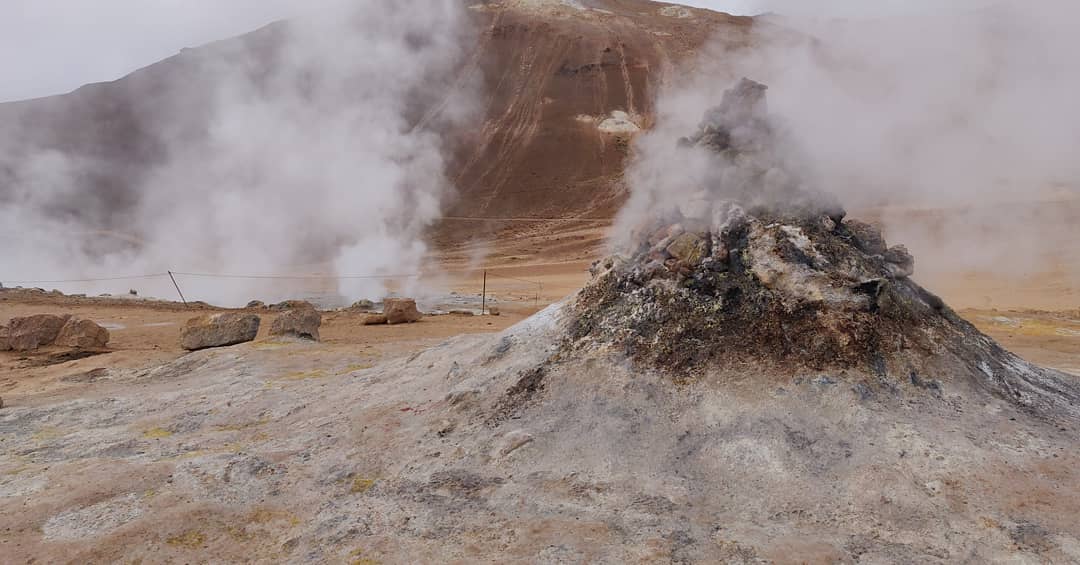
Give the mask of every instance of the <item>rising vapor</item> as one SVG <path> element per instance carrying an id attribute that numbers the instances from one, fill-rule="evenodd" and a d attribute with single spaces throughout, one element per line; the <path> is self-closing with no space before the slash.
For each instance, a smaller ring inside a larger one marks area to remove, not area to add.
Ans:
<path id="1" fill-rule="evenodd" d="M 154 124 L 151 143 L 136 152 L 156 164 L 140 178 L 135 191 L 119 191 L 102 172 L 107 147 L 100 156 L 64 152 L 63 147 L 33 147 L 33 123 L 0 136 L 0 221 L 11 244 L 0 260 L 0 272 L 42 279 L 90 278 L 171 270 L 204 273 L 264 273 L 331 272 L 341 274 L 385 275 L 417 272 L 424 254 L 423 230 L 439 217 L 442 203 L 452 190 L 444 174 L 444 130 L 472 117 L 475 94 L 466 74 L 460 73 L 473 33 L 463 4 L 452 0 L 338 3 L 306 17 L 269 27 L 251 36 L 181 53 L 175 64 L 184 71 L 177 87 L 163 93 L 152 66 L 131 82 L 129 96 L 140 100 L 136 119 Z M 295 290 L 285 281 L 187 280 L 193 296 L 223 304 L 238 305 L 252 298 L 280 300 Z M 378 297 L 386 290 L 378 279 L 354 279 L 332 289 L 347 298 Z M 168 281 L 147 282 L 152 293 L 165 295 Z M 125 237 L 102 236 L 102 229 Z"/>

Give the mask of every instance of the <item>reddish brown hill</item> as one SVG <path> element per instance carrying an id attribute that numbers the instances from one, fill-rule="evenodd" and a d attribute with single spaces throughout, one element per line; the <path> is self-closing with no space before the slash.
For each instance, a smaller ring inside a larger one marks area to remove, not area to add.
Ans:
<path id="1" fill-rule="evenodd" d="M 485 99 L 483 121 L 451 134 L 455 141 L 450 176 L 458 187 L 458 197 L 447 207 L 449 216 L 522 217 L 613 214 L 621 200 L 620 178 L 631 134 L 602 132 L 601 123 L 621 111 L 637 126 L 648 127 L 652 120 L 655 88 L 714 32 L 740 43 L 753 20 L 701 10 L 673 7 L 644 0 L 512 0 L 474 4 L 469 8 L 480 32 L 465 72 L 480 73 Z M 205 133 L 213 94 L 210 85 L 239 68 L 257 83 L 278 58 L 283 24 L 275 24 L 244 36 L 189 50 L 116 81 L 86 86 L 66 95 L 0 105 L 0 128 L 9 144 L 0 148 L 10 164 L 29 150 L 54 149 L 80 163 L 78 195 L 56 202 L 55 213 L 75 217 L 91 228 L 107 228 L 122 224 L 146 172 L 166 158 L 163 139 L 196 139 Z M 447 232 L 459 237 L 494 227 L 484 223 L 456 223 Z M 0 202 L 9 197 L 10 171 L 0 162 Z M 206 64 L 218 61 L 243 64 Z"/>
<path id="2" fill-rule="evenodd" d="M 453 212 L 461 215 L 490 217 L 591 215 L 612 215 L 620 201 L 619 181 L 628 149 L 629 133 L 602 131 L 601 124 L 615 112 L 624 112 L 636 126 L 646 128 L 652 123 L 655 91 L 678 63 L 691 55 L 713 32 L 730 37 L 733 42 L 741 41 L 752 20 L 705 11 L 671 7 L 643 0 L 595 0 L 584 10 L 555 2 L 540 3 L 542 8 L 514 7 L 491 8 L 482 12 L 491 19 L 479 50 L 489 103 L 486 120 L 475 136 L 475 142 L 463 144 L 455 177 L 462 196 Z"/>

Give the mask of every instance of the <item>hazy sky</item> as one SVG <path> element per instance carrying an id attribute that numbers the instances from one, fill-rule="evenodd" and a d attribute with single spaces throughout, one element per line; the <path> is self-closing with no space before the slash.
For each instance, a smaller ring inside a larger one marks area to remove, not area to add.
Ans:
<path id="1" fill-rule="evenodd" d="M 236 35 L 299 12 L 305 3 L 294 0 L 0 0 L 0 102 L 68 92 L 86 83 L 113 80 L 176 53 L 181 49 Z M 811 9 L 820 14 L 852 16 L 852 12 L 881 11 L 916 4 L 931 5 L 935 2 L 901 0 L 685 0 L 684 4 L 741 14 L 759 13 L 763 11 L 796 12 Z"/>

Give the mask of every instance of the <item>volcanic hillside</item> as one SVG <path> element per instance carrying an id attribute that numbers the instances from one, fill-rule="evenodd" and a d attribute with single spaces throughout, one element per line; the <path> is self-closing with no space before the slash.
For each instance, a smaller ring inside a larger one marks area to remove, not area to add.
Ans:
<path id="1" fill-rule="evenodd" d="M 453 141 L 449 175 L 460 192 L 448 215 L 496 217 L 613 214 L 624 196 L 619 182 L 632 133 L 652 123 L 654 91 L 677 64 L 688 59 L 714 32 L 736 44 L 742 42 L 753 20 L 640 0 L 590 0 L 577 2 L 517 1 L 475 3 L 469 10 L 478 31 L 477 42 L 461 73 L 481 73 L 484 96 L 483 122 L 444 134 Z M 83 183 L 75 195 L 68 192 L 51 207 L 56 215 L 75 215 L 91 229 L 116 228 L 140 196 L 141 183 L 153 168 L 167 159 L 168 145 L 179 139 L 196 141 L 205 136 L 211 117 L 215 85 L 228 78 L 223 73 L 242 72 L 259 85 L 284 55 L 280 48 L 288 23 L 282 21 L 241 37 L 189 50 L 113 82 L 89 85 L 65 95 L 0 105 L 0 126 L 13 146 L 1 148 L 13 163 L 28 152 L 55 150 L 69 157 Z M 417 101 L 416 122 L 437 111 L 438 100 Z M 0 200 L 13 196 L 5 190 L 13 173 L 0 165 Z M 468 224 L 466 230 L 479 229 L 484 224 Z"/>

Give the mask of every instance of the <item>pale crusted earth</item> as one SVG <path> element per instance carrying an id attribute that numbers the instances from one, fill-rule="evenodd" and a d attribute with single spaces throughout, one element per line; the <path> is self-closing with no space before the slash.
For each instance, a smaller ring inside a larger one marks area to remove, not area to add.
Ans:
<path id="1" fill-rule="evenodd" d="M 636 368 L 612 350 L 566 350 L 560 304 L 500 334 L 456 337 L 424 351 L 368 367 L 343 349 L 298 341 L 264 342 L 193 353 L 151 370 L 113 370 L 73 400 L 43 397 L 0 411 L 0 487 L 4 560 L 119 562 L 246 562 L 255 561 L 396 563 L 430 562 L 651 563 L 685 562 L 1018 563 L 1068 562 L 1080 559 L 1077 422 L 1041 419 L 991 396 L 948 382 L 934 395 L 909 386 L 870 395 L 827 373 L 765 379 L 751 366 L 684 382 Z"/>

